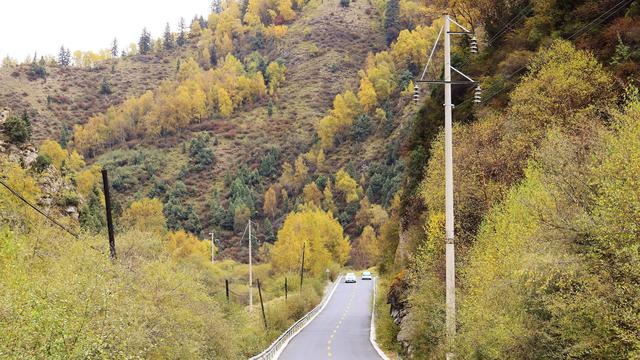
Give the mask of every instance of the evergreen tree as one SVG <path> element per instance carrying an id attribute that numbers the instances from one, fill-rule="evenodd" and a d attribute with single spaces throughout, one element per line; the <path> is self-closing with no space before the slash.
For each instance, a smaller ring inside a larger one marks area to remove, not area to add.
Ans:
<path id="1" fill-rule="evenodd" d="M 214 191 L 208 204 L 209 211 L 209 215 L 211 219 L 210 224 L 214 226 L 221 226 L 225 219 L 225 214 L 226 216 L 225 210 L 222 206 L 219 199 L 219 193 L 217 189 Z"/>
<path id="2" fill-rule="evenodd" d="M 100 93 L 103 95 L 110 95 L 112 92 L 110 85 L 107 81 L 106 77 L 103 77 L 103 80 L 101 84 Z"/>
<path id="3" fill-rule="evenodd" d="M 209 140 L 209 136 L 205 133 L 201 133 L 191 140 L 189 147 L 189 156 L 192 168 L 198 171 L 203 170 L 207 167 L 212 165 L 215 161 L 215 157 L 212 149 L 208 146 Z"/>
<path id="4" fill-rule="evenodd" d="M 267 218 L 264 223 L 265 233 L 265 238 L 267 242 L 273 243 L 276 239 L 274 231 L 273 226 L 270 220 Z"/>
<path id="5" fill-rule="evenodd" d="M 68 142 L 72 135 L 72 132 L 69 126 L 65 123 L 62 128 L 59 142 L 62 147 L 62 148 L 66 148 Z"/>
<path id="6" fill-rule="evenodd" d="M 184 18 L 180 18 L 179 25 L 178 23 L 179 33 L 176 42 L 178 46 L 184 46 L 186 42 L 185 27 L 185 23 Z"/>
<path id="7" fill-rule="evenodd" d="M 386 39 L 388 44 L 391 44 L 397 37 L 400 31 L 399 8 L 400 7 L 399 0 L 389 0 L 386 7 L 385 14 L 385 20 L 384 24 Z"/>
<path id="8" fill-rule="evenodd" d="M 111 53 L 114 58 L 117 57 L 118 57 L 118 43 L 116 38 L 114 38 L 112 44 L 111 49 Z"/>
<path id="9" fill-rule="evenodd" d="M 23 118 L 15 117 L 10 117 L 4 124 L 4 132 L 8 137 L 10 142 L 16 144 L 21 144 L 29 141 L 31 134 L 31 130 L 30 123 Z"/>
<path id="10" fill-rule="evenodd" d="M 221 0 L 213 0 L 211 6 L 211 11 L 214 13 L 218 14 L 222 12 L 222 7 Z"/>
<path id="11" fill-rule="evenodd" d="M 101 197 L 101 193 L 96 186 L 94 186 L 84 206 L 80 211 L 79 221 L 82 228 L 96 233 L 101 231 L 106 226 L 106 221 L 100 197 Z"/>
<path id="12" fill-rule="evenodd" d="M 169 50 L 173 48 L 175 44 L 173 35 L 171 32 L 169 23 L 167 23 L 165 29 L 163 42 L 163 46 L 165 50 Z"/>
<path id="13" fill-rule="evenodd" d="M 64 68 L 69 66 L 70 64 L 70 55 L 69 50 L 64 48 L 64 46 L 61 46 L 58 56 L 58 64 L 59 66 Z"/>
<path id="14" fill-rule="evenodd" d="M 140 37 L 138 45 L 140 54 L 144 55 L 148 54 L 151 50 L 152 49 L 151 36 L 150 34 L 145 27 Z"/>

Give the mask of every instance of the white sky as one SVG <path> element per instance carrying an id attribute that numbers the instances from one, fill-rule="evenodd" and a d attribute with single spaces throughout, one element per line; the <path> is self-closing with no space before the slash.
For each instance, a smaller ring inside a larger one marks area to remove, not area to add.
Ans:
<path id="1" fill-rule="evenodd" d="M 61 45 L 72 50 L 95 51 L 109 47 L 114 37 L 118 39 L 120 50 L 132 42 L 136 43 L 145 25 L 154 39 L 161 36 L 168 21 L 175 33 L 180 17 L 184 17 L 187 27 L 194 15 L 208 15 L 210 0 L 34 0 L 0 0 L 0 60 L 8 55 L 22 62 L 26 56 L 33 56 L 35 50 L 39 56 L 47 54 L 56 56 Z"/>

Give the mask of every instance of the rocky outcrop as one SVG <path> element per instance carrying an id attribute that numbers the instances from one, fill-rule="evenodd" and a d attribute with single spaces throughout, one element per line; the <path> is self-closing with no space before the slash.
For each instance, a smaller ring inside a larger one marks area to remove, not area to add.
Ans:
<path id="1" fill-rule="evenodd" d="M 1 109 L 0 110 L 0 126 L 2 126 L 5 122 L 9 116 L 11 110 L 9 108 L 5 107 Z"/>
<path id="2" fill-rule="evenodd" d="M 394 319 L 394 323 L 400 327 L 400 331 L 397 336 L 398 342 L 403 346 L 405 354 L 411 356 L 411 350 L 409 334 L 407 328 L 403 324 L 408 317 L 412 315 L 409 310 L 408 296 L 409 290 L 409 285 L 406 278 L 406 273 L 404 270 L 397 274 L 390 286 L 387 297 L 387 301 L 390 306 L 390 316 Z"/>

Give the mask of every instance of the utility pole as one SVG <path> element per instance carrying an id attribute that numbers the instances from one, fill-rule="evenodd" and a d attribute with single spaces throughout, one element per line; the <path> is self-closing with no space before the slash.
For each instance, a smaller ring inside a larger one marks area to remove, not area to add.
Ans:
<path id="1" fill-rule="evenodd" d="M 444 105 L 445 109 L 445 218 L 446 248 L 446 328 L 449 350 L 446 355 L 447 359 L 452 358 L 452 349 L 455 339 L 455 322 L 456 312 L 455 287 L 455 262 L 454 229 L 453 194 L 453 170 L 452 137 L 452 113 L 451 76 L 450 39 L 450 19 L 448 15 L 445 15 L 444 44 L 444 61 L 445 101 Z"/>
<path id="2" fill-rule="evenodd" d="M 456 330 L 456 309 L 455 276 L 454 217 L 453 158 L 452 127 L 452 112 L 453 108 L 452 97 L 452 84 L 476 84 L 478 83 L 451 65 L 451 34 L 464 34 L 472 36 L 470 44 L 472 54 L 477 52 L 477 41 L 473 33 L 468 30 L 454 20 L 450 18 L 448 14 L 444 14 L 444 24 L 437 38 L 421 77 L 417 82 L 422 82 L 430 84 L 444 84 L 445 91 L 444 98 L 445 122 L 444 126 L 445 138 L 445 217 L 445 238 L 445 265 L 446 273 L 445 277 L 446 293 L 446 322 L 447 349 L 446 360 L 453 360 Z M 444 34 L 444 80 L 423 80 L 426 74 L 433 55 L 438 45 L 438 41 Z M 464 77 L 463 81 L 452 81 L 451 70 Z M 480 87 L 477 86 L 474 97 L 474 103 L 480 102 Z M 419 99 L 419 89 L 417 85 L 414 90 L 414 99 L 417 103 Z M 464 31 L 451 32 L 451 26 L 452 22 Z"/>
<path id="3" fill-rule="evenodd" d="M 212 246 L 211 259 L 212 263 L 215 263 L 215 251 L 214 236 L 214 232 L 210 232 L 209 234 L 211 235 L 211 242 Z"/>
<path id="4" fill-rule="evenodd" d="M 252 239 L 251 222 L 250 218 L 248 222 L 249 252 L 249 307 L 250 311 L 252 311 L 253 307 L 252 285 Z"/>
<path id="5" fill-rule="evenodd" d="M 302 292 L 303 279 L 304 273 L 304 263 L 305 247 L 306 243 L 303 243 L 302 253 L 301 258 L 300 279 L 300 292 Z"/>
<path id="6" fill-rule="evenodd" d="M 101 174 L 102 172 L 103 186 L 105 199 L 106 217 L 107 223 L 109 244 L 110 252 L 110 256 L 112 260 L 116 260 L 116 252 L 115 243 L 114 230 L 112 218 L 112 214 L 110 192 L 110 188 L 108 178 L 108 174 L 106 169 L 102 169 Z"/>

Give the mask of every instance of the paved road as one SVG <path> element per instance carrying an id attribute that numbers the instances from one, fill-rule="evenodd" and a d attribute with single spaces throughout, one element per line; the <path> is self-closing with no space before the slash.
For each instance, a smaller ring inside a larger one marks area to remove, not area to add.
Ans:
<path id="1" fill-rule="evenodd" d="M 296 336 L 288 344 L 279 358 L 283 360 L 306 360 L 325 359 L 348 360 L 369 359 L 380 360 L 379 356 L 371 344 L 369 339 L 371 315 L 370 305 L 372 297 L 373 281 L 365 281 L 358 279 L 356 284 L 339 283 L 332 297 L 327 305 L 319 315 Z"/>

